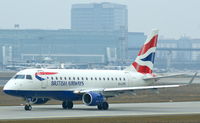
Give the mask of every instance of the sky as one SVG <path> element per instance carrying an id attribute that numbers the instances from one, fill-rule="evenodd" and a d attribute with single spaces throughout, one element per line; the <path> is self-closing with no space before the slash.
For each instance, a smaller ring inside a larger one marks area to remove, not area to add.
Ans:
<path id="1" fill-rule="evenodd" d="M 94 3 L 109 2 L 122 4 L 127 5 L 128 11 L 128 28 L 130 32 L 142 32 L 149 33 L 152 28 L 158 28 L 160 31 L 160 35 L 165 38 L 179 38 L 185 36 L 192 38 L 200 38 L 200 0 L 0 0 L 0 29 L 13 29 L 15 24 L 20 24 L 20 29 L 70 29 L 70 12 L 72 4 L 81 3 Z"/>

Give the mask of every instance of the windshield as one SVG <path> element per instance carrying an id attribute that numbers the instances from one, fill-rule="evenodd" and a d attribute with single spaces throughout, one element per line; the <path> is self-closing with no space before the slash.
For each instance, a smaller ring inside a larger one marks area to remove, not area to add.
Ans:
<path id="1" fill-rule="evenodd" d="M 26 75 L 26 79 L 32 80 L 32 76 L 30 75 Z"/>
<path id="2" fill-rule="evenodd" d="M 16 79 L 24 79 L 25 77 L 25 75 L 17 75 L 13 78 Z"/>

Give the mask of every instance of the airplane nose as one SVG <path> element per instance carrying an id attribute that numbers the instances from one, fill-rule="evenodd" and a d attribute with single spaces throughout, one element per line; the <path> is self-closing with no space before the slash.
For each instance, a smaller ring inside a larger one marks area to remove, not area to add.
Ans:
<path id="1" fill-rule="evenodd" d="M 7 82 L 3 88 L 3 92 L 9 95 L 15 95 L 15 86 L 12 82 L 11 80 Z"/>
<path id="2" fill-rule="evenodd" d="M 3 90 L 4 93 L 8 94 L 8 89 L 9 91 L 8 85 L 8 81 L 7 84 L 4 85 Z"/>

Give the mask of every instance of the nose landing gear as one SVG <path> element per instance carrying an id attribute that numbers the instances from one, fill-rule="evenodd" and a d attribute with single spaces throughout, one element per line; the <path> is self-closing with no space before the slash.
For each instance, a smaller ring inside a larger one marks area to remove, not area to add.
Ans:
<path id="1" fill-rule="evenodd" d="M 32 106 L 30 104 L 26 104 L 24 108 L 27 112 L 28 111 L 32 110 Z"/>
<path id="2" fill-rule="evenodd" d="M 25 110 L 27 111 L 31 111 L 32 110 L 31 101 L 32 103 L 32 98 L 26 98 L 26 102 L 27 102 L 24 107 Z"/>

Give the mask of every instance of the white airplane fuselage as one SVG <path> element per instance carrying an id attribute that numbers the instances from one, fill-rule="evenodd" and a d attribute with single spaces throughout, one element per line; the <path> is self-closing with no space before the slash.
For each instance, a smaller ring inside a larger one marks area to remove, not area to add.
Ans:
<path id="1" fill-rule="evenodd" d="M 117 70 L 83 70 L 63 69 L 27 69 L 19 72 L 15 75 L 25 76 L 21 78 L 14 77 L 5 85 L 4 90 L 8 90 L 8 94 L 15 96 L 19 96 L 27 98 L 30 97 L 41 97 L 52 98 L 60 100 L 81 100 L 81 97 L 74 96 L 79 94 L 74 93 L 75 91 L 84 90 L 94 90 L 97 88 L 103 88 L 101 89 L 108 88 L 113 88 L 132 87 L 145 86 L 150 84 L 152 82 L 147 82 L 142 79 L 145 75 L 137 72 L 133 72 Z M 31 80 L 30 78 L 26 79 L 27 75 L 31 76 Z M 35 74 L 38 73 L 43 73 L 39 75 Z M 37 76 L 41 77 L 39 79 L 35 76 Z M 44 80 L 40 80 L 41 78 Z M 151 76 L 150 73 L 149 76 Z"/>

